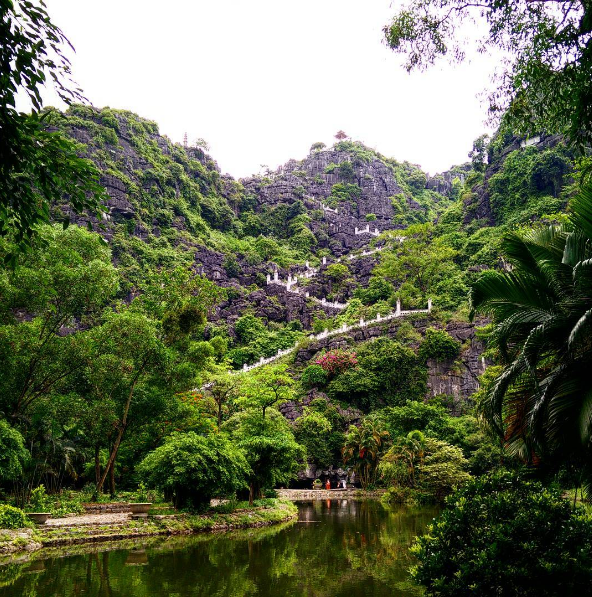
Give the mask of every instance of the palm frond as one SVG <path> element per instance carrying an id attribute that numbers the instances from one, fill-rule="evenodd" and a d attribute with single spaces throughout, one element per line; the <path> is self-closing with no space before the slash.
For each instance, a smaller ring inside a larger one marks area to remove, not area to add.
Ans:
<path id="1" fill-rule="evenodd" d="M 592 308 L 586 311 L 578 320 L 571 330 L 568 340 L 568 344 L 567 346 L 570 351 L 574 351 L 577 345 L 581 343 L 583 338 L 584 339 L 590 340 L 590 334 L 592 331 Z"/>
<path id="2" fill-rule="evenodd" d="M 572 198 L 569 205 L 570 215 L 570 220 L 574 227 L 576 229 L 580 230 L 588 239 L 592 239 L 592 188 L 588 187 L 581 190 L 576 196 Z"/>

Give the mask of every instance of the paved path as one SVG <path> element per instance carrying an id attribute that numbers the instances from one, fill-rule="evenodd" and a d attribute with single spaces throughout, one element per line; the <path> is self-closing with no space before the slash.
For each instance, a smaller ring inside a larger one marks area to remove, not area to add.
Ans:
<path id="1" fill-rule="evenodd" d="M 371 498 L 380 497 L 384 492 L 384 490 L 370 491 L 365 491 L 356 488 L 352 489 L 333 489 L 329 490 L 323 489 L 314 490 L 300 489 L 277 489 L 278 497 L 292 501 L 307 500 L 330 499 L 365 498 Z"/>
<path id="2" fill-rule="evenodd" d="M 50 526 L 54 527 L 77 526 L 97 525 L 118 524 L 122 524 L 130 520 L 131 513 L 126 512 L 124 513 L 96 514 L 91 514 L 61 518 L 50 518 L 45 524 L 46 527 Z"/>

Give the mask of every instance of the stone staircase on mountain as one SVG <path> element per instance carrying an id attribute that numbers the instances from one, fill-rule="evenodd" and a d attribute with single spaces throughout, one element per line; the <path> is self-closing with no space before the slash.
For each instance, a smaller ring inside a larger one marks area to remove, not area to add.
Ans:
<path id="1" fill-rule="evenodd" d="M 312 334 L 307 337 L 311 340 L 320 340 L 328 337 L 346 333 L 351 330 L 363 328 L 379 324 L 394 319 L 411 315 L 432 313 L 432 299 L 430 298 L 426 309 L 402 310 L 400 299 L 397 299 L 396 309 L 384 316 L 378 315 L 373 319 L 367 321 L 362 318 L 356 323 L 349 326 L 345 324 L 334 330 L 326 329 L 318 334 Z M 267 274 L 267 285 L 275 284 L 285 287 L 287 292 L 303 295 L 309 300 L 313 300 L 325 307 L 341 310 L 346 309 L 348 304 L 335 301 L 329 301 L 324 297 L 319 299 L 310 295 L 308 291 L 301 292 L 297 285 L 299 276 L 289 274 L 286 282 L 280 280 L 277 268 L 272 276 Z M 271 363 L 291 353 L 298 348 L 299 341 L 292 347 L 279 350 L 276 354 L 270 357 L 261 357 L 259 361 L 251 365 L 244 364 L 242 369 L 233 373 L 242 373 Z M 348 261 L 373 254 L 385 249 L 387 247 L 380 247 L 369 251 L 365 249 L 358 255 L 347 255 L 337 259 L 334 263 Z M 319 272 L 319 268 L 311 268 L 308 260 L 305 265 L 305 271 L 299 274 L 301 278 L 309 279 L 315 277 Z M 327 258 L 322 257 L 322 265 L 328 265 Z M 404 242 L 404 237 L 394 237 L 400 242 Z"/>

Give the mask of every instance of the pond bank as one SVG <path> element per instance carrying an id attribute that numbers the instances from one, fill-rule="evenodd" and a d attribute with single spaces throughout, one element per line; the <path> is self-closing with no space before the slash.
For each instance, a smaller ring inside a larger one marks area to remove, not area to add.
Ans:
<path id="1" fill-rule="evenodd" d="M 385 490 L 366 491 L 359 489 L 333 489 L 329 490 L 325 489 L 277 489 L 278 497 L 285 500 L 294 501 L 324 500 L 329 499 L 379 499 L 385 492 Z"/>
<path id="2" fill-rule="evenodd" d="M 124 595 L 128 597 L 211 597 L 215 595 L 256 595 L 260 597 L 276 597 L 286 595 L 328 595 L 354 597 L 420 597 L 424 591 L 411 581 L 408 571 L 414 560 L 408 549 L 418 534 L 422 534 L 438 511 L 432 507 L 385 507 L 377 500 L 340 499 L 302 501 L 297 503 L 299 519 L 263 527 L 219 533 L 201 533 L 49 547 L 31 553 L 23 552 L 5 558 L 0 567 L 0 594 L 4 597 L 59 595 Z"/>
<path id="3" fill-rule="evenodd" d="M 132 519 L 103 524 L 73 524 L 66 526 L 39 526 L 34 529 L 0 530 L 0 556 L 22 551 L 34 551 L 42 548 L 85 543 L 90 543 L 164 535 L 186 535 L 203 532 L 223 532 L 238 529 L 257 528 L 289 521 L 297 517 L 297 507 L 287 500 L 275 500 L 273 505 L 253 508 L 239 509 L 229 513 L 210 512 L 202 515 L 179 514 L 174 516 L 150 517 L 144 520 Z"/>

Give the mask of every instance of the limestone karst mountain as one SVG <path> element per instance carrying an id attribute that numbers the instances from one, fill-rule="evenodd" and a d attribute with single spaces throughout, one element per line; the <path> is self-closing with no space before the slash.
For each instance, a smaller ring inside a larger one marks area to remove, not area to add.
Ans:
<path id="1" fill-rule="evenodd" d="M 210 314 L 205 339 L 221 334 L 230 343 L 227 357 L 236 370 L 286 352 L 309 336 L 309 347 L 302 347 L 295 356 L 296 362 L 308 361 L 320 350 L 350 346 L 378 336 L 397 337 L 400 320 L 387 318 L 402 303 L 402 309 L 425 309 L 429 298 L 439 310 L 462 306 L 471 272 L 492 264 L 501 228 L 489 225 L 512 218 L 511 206 L 498 204 L 499 189 L 515 162 L 528 165 L 533 195 L 541 196 L 544 207 L 562 202 L 545 196 L 550 184 L 556 197 L 561 192 L 567 168 L 558 138 L 548 138 L 529 144 L 499 136 L 490 145 L 490 162 L 483 175 L 467 164 L 430 177 L 417 166 L 386 157 L 358 142 L 343 138 L 331 148 L 315 142 L 304 159 L 292 160 L 273 171 L 238 180 L 222 173 L 216 163 L 201 147 L 184 147 L 159 134 L 157 125 L 128 111 L 72 106 L 66 114 L 52 113 L 49 121 L 79 142 L 81 152 L 101 167 L 101 181 L 109 193 L 106 216 L 94 225 L 111 246 L 113 257 L 125 280 L 120 297 L 130 301 L 150 271 L 178 267 L 189 268 L 226 289 L 226 297 Z M 434 320 L 431 313 L 412 324 L 421 338 L 429 325 L 447 326 L 452 336 L 465 346 L 457 363 L 429 363 L 429 394 L 447 394 L 464 401 L 478 387 L 477 376 L 483 372 L 482 347 L 472 325 L 458 324 L 454 317 Z M 239 323 L 250 317 L 254 326 L 268 329 L 265 340 L 241 336 Z M 435 281 L 423 289 L 413 288 L 430 268 Z M 54 217 L 70 216 L 77 224 L 86 220 L 72 216 L 64 206 L 54 206 Z M 420 232 L 401 243 L 409 226 Z M 516 199 L 517 210 L 531 196 Z M 321 338 L 324 329 L 336 331 Z"/>

